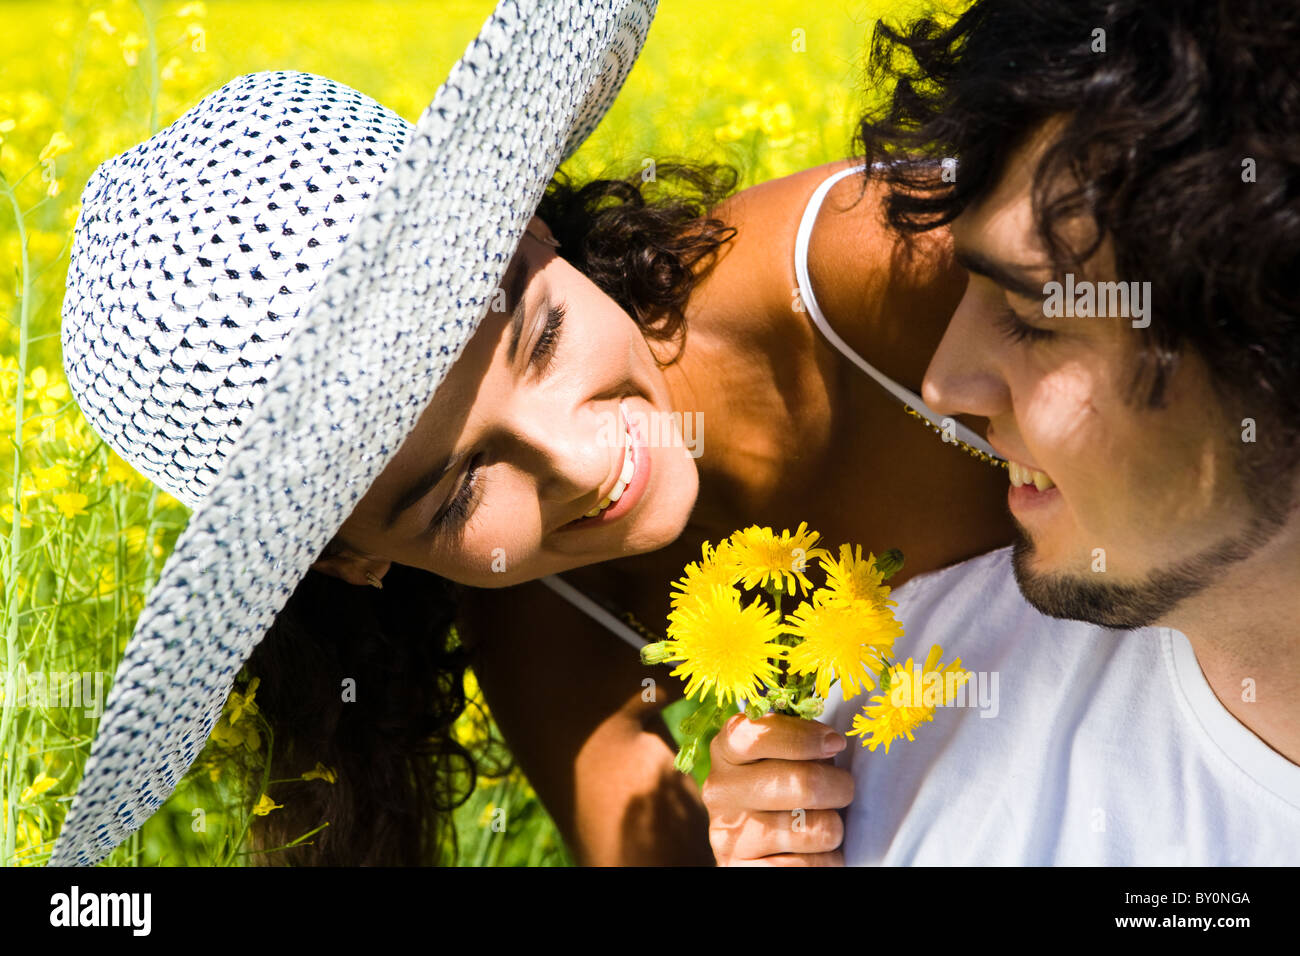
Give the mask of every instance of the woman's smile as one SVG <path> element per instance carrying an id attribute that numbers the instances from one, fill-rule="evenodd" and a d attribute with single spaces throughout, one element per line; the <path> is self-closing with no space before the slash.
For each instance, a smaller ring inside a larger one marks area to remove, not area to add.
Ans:
<path id="1" fill-rule="evenodd" d="M 620 472 L 608 494 L 602 496 L 596 507 L 585 515 L 562 526 L 557 531 L 566 533 L 616 522 L 631 511 L 641 499 L 648 484 L 651 470 L 651 458 L 648 447 L 636 424 L 629 420 L 625 403 L 620 403 L 620 418 L 624 425 L 625 449 Z"/>

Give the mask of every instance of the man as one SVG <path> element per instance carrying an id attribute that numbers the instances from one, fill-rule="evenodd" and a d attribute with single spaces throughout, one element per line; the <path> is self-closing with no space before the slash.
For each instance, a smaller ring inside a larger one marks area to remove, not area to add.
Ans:
<path id="1" fill-rule="evenodd" d="M 894 593 L 907 635 L 898 655 L 922 661 L 933 643 L 974 673 L 976 708 L 939 708 L 906 739 L 868 753 L 852 736 L 836 767 L 818 761 L 826 727 L 789 718 L 733 719 L 716 738 L 705 798 L 719 862 L 837 863 L 862 864 L 1300 864 L 1300 276 L 1300 12 L 1291 3 L 982 0 L 947 29 L 923 22 L 902 33 L 880 27 L 872 44 L 875 79 L 896 81 L 891 99 L 863 120 L 858 137 L 868 161 L 935 146 L 960 161 L 937 189 L 892 166 L 889 220 L 906 234 L 950 225 L 957 257 L 970 274 L 967 290 L 926 373 L 921 396 L 939 413 L 985 416 L 988 440 L 1010 463 L 1009 506 L 1019 533 L 1014 546 L 912 580 Z M 832 698 L 822 720 L 843 733 L 866 700 Z"/>

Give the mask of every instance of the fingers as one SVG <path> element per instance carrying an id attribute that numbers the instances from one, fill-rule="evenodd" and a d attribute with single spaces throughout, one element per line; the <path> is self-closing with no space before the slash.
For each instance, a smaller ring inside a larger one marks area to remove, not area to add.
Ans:
<path id="1" fill-rule="evenodd" d="M 808 854 L 781 854 L 755 859 L 737 859 L 732 861 L 730 865 L 741 866 L 844 866 L 843 854 L 839 849 L 828 853 Z"/>
<path id="2" fill-rule="evenodd" d="M 725 815 L 737 810 L 790 812 L 794 807 L 809 810 L 835 809 L 848 806 L 853 799 L 854 783 L 852 775 L 847 771 L 821 761 L 800 761 L 771 759 L 760 763 L 728 766 L 715 763 L 701 793 L 704 804 L 710 811 Z"/>
<path id="3" fill-rule="evenodd" d="M 833 810 L 808 811 L 807 810 L 740 813 L 730 818 L 712 818 L 710 839 L 715 848 L 722 848 L 733 864 L 778 855 L 810 856 L 837 850 L 843 838 L 843 824 L 840 814 Z"/>
<path id="4" fill-rule="evenodd" d="M 770 712 L 758 720 L 750 720 L 739 714 L 729 718 L 710 744 L 711 760 L 739 765 L 766 759 L 798 761 L 817 760 L 832 756 L 844 748 L 847 742 L 845 737 L 821 722 Z"/>

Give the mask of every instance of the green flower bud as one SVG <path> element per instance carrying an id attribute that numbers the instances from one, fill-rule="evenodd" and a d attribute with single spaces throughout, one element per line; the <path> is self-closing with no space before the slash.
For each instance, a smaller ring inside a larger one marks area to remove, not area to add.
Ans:
<path id="1" fill-rule="evenodd" d="M 690 773 L 693 769 L 697 755 L 699 742 L 697 738 L 691 737 L 679 750 L 674 762 L 674 768 L 683 773 Z"/>
<path id="2" fill-rule="evenodd" d="M 876 558 L 874 565 L 877 571 L 881 573 L 882 579 L 886 580 L 903 567 L 904 555 L 899 549 L 894 548 L 886 551 Z"/>
<path id="3" fill-rule="evenodd" d="M 745 710 L 746 717 L 751 720 L 757 720 L 766 715 L 768 710 L 766 698 L 757 698 L 746 703 Z"/>
<path id="4" fill-rule="evenodd" d="M 794 712 L 803 719 L 817 719 L 823 712 L 825 703 L 823 699 L 814 695 L 801 700 L 794 705 Z"/>
<path id="5" fill-rule="evenodd" d="M 660 641 L 643 645 L 640 651 L 640 658 L 643 665 L 657 665 L 667 660 L 671 653 L 666 641 Z"/>

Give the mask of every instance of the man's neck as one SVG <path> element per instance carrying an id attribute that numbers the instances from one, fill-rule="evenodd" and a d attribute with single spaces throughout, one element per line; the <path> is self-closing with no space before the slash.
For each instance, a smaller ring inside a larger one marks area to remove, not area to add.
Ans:
<path id="1" fill-rule="evenodd" d="M 1226 568 L 1222 582 L 1180 605 L 1162 624 L 1179 630 L 1187 636 L 1210 687 L 1226 709 L 1271 748 L 1296 765 L 1300 760 L 1300 520 L 1295 522 L 1247 560 Z"/>

